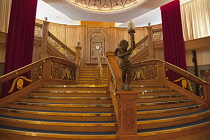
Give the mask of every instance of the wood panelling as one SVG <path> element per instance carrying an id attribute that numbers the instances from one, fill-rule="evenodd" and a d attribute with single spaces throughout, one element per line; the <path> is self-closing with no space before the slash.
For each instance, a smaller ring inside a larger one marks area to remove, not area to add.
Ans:
<path id="1" fill-rule="evenodd" d="M 148 35 L 148 32 L 146 27 L 138 27 L 134 30 L 136 30 L 135 37 L 135 41 L 136 43 L 143 39 L 144 37 Z"/>
<path id="2" fill-rule="evenodd" d="M 116 33 L 117 37 L 117 43 L 118 43 L 123 39 L 127 40 L 128 42 L 129 40 L 129 38 L 127 28 L 117 28 L 117 35 Z M 118 44 L 113 45 L 116 47 L 117 47 Z"/>
<path id="3" fill-rule="evenodd" d="M 188 50 L 192 50 L 208 47 L 210 47 L 210 42 L 209 44 L 210 40 L 210 37 L 206 37 L 202 38 L 193 40 L 185 41 L 185 49 Z"/>
<path id="4" fill-rule="evenodd" d="M 6 42 L 6 37 L 7 33 L 1 32 L 0 33 L 0 44 L 5 44 Z"/>
<path id="5" fill-rule="evenodd" d="M 82 50 L 81 55 L 84 59 L 85 58 L 88 50 L 87 49 L 87 28 L 90 27 L 108 27 L 109 44 L 109 48 L 106 48 L 107 51 L 113 51 L 118 47 L 117 45 L 119 44 L 120 40 L 124 39 L 130 42 L 130 38 L 128 33 L 127 28 L 123 28 L 115 27 L 114 23 L 108 22 L 99 22 L 85 21 L 81 21 L 81 25 L 67 25 L 52 23 L 49 24 L 49 31 L 65 44 L 71 49 L 75 52 L 75 46 L 77 45 L 77 41 L 81 43 Z M 209 55 L 206 54 L 209 52 L 209 48 L 210 37 L 206 37 L 204 38 L 187 41 L 185 42 L 187 66 L 191 66 L 193 65 L 192 61 L 191 50 L 196 49 L 197 51 L 197 57 L 199 57 L 198 64 L 198 65 L 202 65 L 209 64 L 210 62 Z M 143 27 L 136 27 L 135 40 L 136 43 L 140 41 L 141 39 L 147 35 L 148 35 L 147 26 Z M 163 60 L 163 55 L 162 48 L 158 47 L 163 45 L 156 42 L 154 45 L 155 45 L 156 53 L 156 58 Z M 161 23 L 158 25 L 153 25 L 152 28 L 154 29 L 158 29 L 162 27 Z M 42 25 L 42 20 L 36 20 L 37 23 L 41 23 Z M 200 48 L 207 48 L 207 50 L 204 50 Z M 81 62 L 81 65 L 85 64 L 85 62 Z"/>
<path id="6" fill-rule="evenodd" d="M 66 44 L 66 34 L 67 28 L 66 30 L 67 25 L 58 24 L 52 23 L 50 23 L 49 27 L 49 31 L 62 42 L 65 44 Z"/>
<path id="7" fill-rule="evenodd" d="M 115 27 L 115 23 L 113 22 L 103 22 L 89 21 L 81 21 L 81 25 L 91 27 Z"/>
<path id="8" fill-rule="evenodd" d="M 0 63 L 4 63 L 5 61 L 6 49 L 5 44 L 0 44 Z"/>
<path id="9" fill-rule="evenodd" d="M 79 34 L 78 30 L 78 26 L 67 26 L 66 31 L 66 44 L 71 50 L 76 51 L 75 47 L 80 40 L 79 39 L 78 32 Z"/>

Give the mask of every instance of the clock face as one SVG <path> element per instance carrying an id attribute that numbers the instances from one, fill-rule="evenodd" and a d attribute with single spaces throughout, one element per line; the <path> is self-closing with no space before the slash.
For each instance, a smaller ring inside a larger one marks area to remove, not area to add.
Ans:
<path id="1" fill-rule="evenodd" d="M 96 48 L 97 49 L 99 49 L 101 47 L 97 45 Z"/>

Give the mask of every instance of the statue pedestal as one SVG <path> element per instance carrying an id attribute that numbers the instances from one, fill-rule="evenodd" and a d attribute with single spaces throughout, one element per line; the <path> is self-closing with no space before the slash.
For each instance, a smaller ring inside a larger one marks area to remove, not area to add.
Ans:
<path id="1" fill-rule="evenodd" d="M 137 121 L 136 104 L 139 92 L 133 91 L 119 91 L 117 92 L 118 100 L 117 98 L 118 102 L 119 109 L 118 116 L 118 139 L 121 140 L 136 140 L 138 139 L 137 130 Z"/>

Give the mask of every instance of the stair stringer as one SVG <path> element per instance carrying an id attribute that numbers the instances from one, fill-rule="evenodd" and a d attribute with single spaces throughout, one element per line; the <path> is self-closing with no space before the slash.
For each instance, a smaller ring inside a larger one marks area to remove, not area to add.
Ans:
<path id="1" fill-rule="evenodd" d="M 0 107 L 6 107 L 9 102 L 17 100 L 22 96 L 28 95 L 29 93 L 30 92 L 37 89 L 42 85 L 53 84 L 51 85 L 55 84 L 53 85 L 58 84 L 77 84 L 74 82 L 63 80 L 53 80 L 51 79 L 47 80 L 41 79 L 39 80 L 38 80 L 32 83 L 26 87 L 11 94 L 1 99 L 0 100 Z"/>
<path id="2" fill-rule="evenodd" d="M 61 53 L 48 43 L 47 46 L 47 51 L 50 56 L 55 56 L 60 58 L 67 59 L 62 53 Z"/>
<path id="3" fill-rule="evenodd" d="M 167 80 L 163 80 L 165 81 L 159 81 L 164 83 L 163 84 L 167 86 L 171 89 L 178 92 L 179 93 L 184 95 L 190 99 L 194 100 L 196 103 L 203 104 L 203 107 L 206 108 L 210 108 L 210 107 L 203 98 L 202 98 L 187 90 Z"/>

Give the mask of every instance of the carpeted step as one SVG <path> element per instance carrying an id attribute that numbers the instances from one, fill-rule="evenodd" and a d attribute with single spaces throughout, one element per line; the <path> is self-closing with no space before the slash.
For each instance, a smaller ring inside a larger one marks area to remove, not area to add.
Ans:
<path id="1" fill-rule="evenodd" d="M 202 109 L 203 109 L 203 105 L 201 104 L 195 104 L 191 105 L 178 107 L 168 108 L 161 109 L 147 110 L 138 110 L 137 113 L 137 118 L 140 119 L 152 118 L 159 117 L 164 117 L 168 116 L 179 115 L 188 113 L 198 111 Z"/>
<path id="2" fill-rule="evenodd" d="M 53 103 L 72 103 L 89 104 L 111 104 L 112 102 L 111 97 L 74 97 L 58 96 L 24 96 L 19 99 L 19 101 L 28 102 L 36 102 Z"/>
<path id="3" fill-rule="evenodd" d="M 188 123 L 196 121 L 203 119 L 204 119 L 209 116 L 210 116 L 210 109 L 202 109 L 202 110 L 185 114 L 178 115 L 165 117 L 154 118 L 146 119 L 139 119 L 137 125 L 138 123 L 138 130 L 143 129 L 148 129 L 162 127 L 171 126 L 175 125 Z"/>
<path id="4" fill-rule="evenodd" d="M 15 127 L 0 125 L 0 131 L 2 131 L 6 132 L 10 134 L 18 134 L 16 137 L 17 140 L 19 135 L 31 136 L 33 138 L 34 136 L 38 136 L 39 138 L 43 138 L 50 139 L 48 138 L 54 139 L 52 138 L 61 139 L 75 139 L 73 140 L 82 139 L 86 139 L 86 140 L 90 139 L 94 140 L 92 139 L 98 140 L 96 139 L 105 140 L 113 140 L 117 138 L 116 132 L 78 132 L 60 131 L 53 131 L 47 130 L 31 129 Z M 28 138 L 30 139 L 30 137 Z"/>
<path id="5" fill-rule="evenodd" d="M 2 115 L 12 116 L 29 118 L 40 119 L 59 120 L 79 121 L 88 121 L 86 120 L 93 121 L 115 121 L 115 113 L 113 112 L 79 112 L 61 111 L 56 111 L 38 110 L 31 110 L 15 108 L 1 107 L 0 110 Z"/>
<path id="6" fill-rule="evenodd" d="M 150 102 L 144 102 L 140 103 L 142 102 L 137 103 L 137 110 L 144 110 L 159 109 L 167 108 L 178 107 L 185 106 L 194 104 L 194 100 L 186 99 L 182 99 L 184 100 L 174 100 L 166 101 Z"/>
<path id="7" fill-rule="evenodd" d="M 0 121 L 1 125 L 5 125 L 15 127 L 27 128 L 30 129 L 30 128 L 44 130 L 62 131 L 62 130 L 74 132 L 112 132 L 116 131 L 117 127 L 117 125 L 115 121 L 106 121 L 108 122 L 102 121 L 73 121 L 55 120 L 36 119 L 19 117 L 10 116 L 0 115 Z"/>
<path id="8" fill-rule="evenodd" d="M 142 96 L 142 95 L 138 97 L 137 102 L 152 102 L 165 101 L 176 100 L 180 100 L 187 99 L 184 95 L 178 94 L 172 94 L 170 95 L 150 95 Z"/>
<path id="9" fill-rule="evenodd" d="M 79 84 L 77 85 L 44 85 L 39 88 L 39 90 L 45 90 L 50 91 L 54 90 L 59 91 L 73 91 L 77 90 L 78 91 L 82 91 L 86 90 L 89 91 L 91 90 L 102 91 L 106 90 L 107 92 L 107 84 L 99 85 L 101 84 Z"/>
<path id="10" fill-rule="evenodd" d="M 147 129 L 138 130 L 138 135 L 140 139 L 148 140 L 153 139 L 155 139 L 155 137 L 161 137 L 161 135 L 165 137 L 163 138 L 168 138 L 172 137 L 191 133 L 191 131 L 195 133 L 201 131 L 206 128 L 204 127 L 209 127 L 210 125 L 210 117 L 205 117 L 207 118 L 196 121 L 188 123 L 182 124 L 171 126 L 157 128 Z"/>
<path id="11" fill-rule="evenodd" d="M 7 107 L 14 108 L 37 110 L 41 110 L 58 111 L 62 111 L 83 112 L 112 112 L 114 111 L 113 107 L 114 108 L 113 104 L 79 104 L 61 103 L 51 103 L 33 102 L 27 102 L 16 101 L 12 102 L 9 102 L 11 103 L 7 105 L 9 106 Z"/>
<path id="12" fill-rule="evenodd" d="M 110 97 L 110 96 L 109 92 L 105 91 L 67 91 L 51 90 L 39 90 L 35 91 L 31 91 L 33 92 L 29 93 L 29 96 L 42 96 L 40 95 L 49 96 L 69 96 L 78 97 L 76 96 L 81 97 Z"/>

